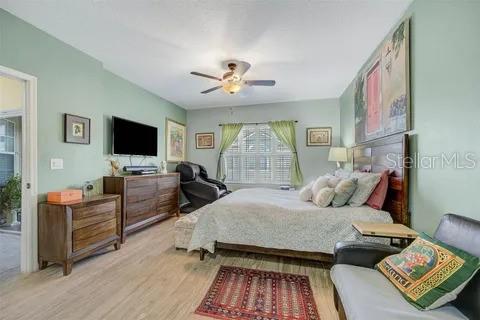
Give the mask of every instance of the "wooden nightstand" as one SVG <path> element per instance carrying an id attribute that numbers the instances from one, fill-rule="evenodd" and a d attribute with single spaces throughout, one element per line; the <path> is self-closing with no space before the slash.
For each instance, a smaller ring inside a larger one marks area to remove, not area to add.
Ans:
<path id="1" fill-rule="evenodd" d="M 121 231 L 120 224 L 120 195 L 103 195 L 93 196 L 77 201 L 66 203 L 51 203 L 47 202 L 39 204 L 38 221 L 38 236 L 39 242 L 38 249 L 40 269 L 46 268 L 49 262 L 62 264 L 64 275 L 70 274 L 74 262 L 89 256 L 101 249 L 114 245 L 116 250 L 120 249 L 120 235 Z"/>
<path id="2" fill-rule="evenodd" d="M 362 222 L 358 221 L 352 223 L 352 226 L 360 233 L 364 236 L 377 237 L 386 238 L 390 238 L 392 245 L 393 243 L 393 239 L 400 239 L 400 247 L 405 247 L 413 241 L 418 235 L 416 231 L 404 225 L 400 224 L 388 224 L 380 223 Z"/>

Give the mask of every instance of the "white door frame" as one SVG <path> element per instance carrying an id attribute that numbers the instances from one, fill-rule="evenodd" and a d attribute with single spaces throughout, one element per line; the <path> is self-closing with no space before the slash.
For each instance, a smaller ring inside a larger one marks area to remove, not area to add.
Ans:
<path id="1" fill-rule="evenodd" d="M 37 166 L 37 78 L 33 76 L 6 67 L 0 66 L 0 74 L 2 75 L 24 80 L 26 84 L 25 108 L 21 114 L 22 116 L 22 204 L 21 239 L 21 272 L 32 272 L 38 270 L 37 225 L 38 221 L 37 212 L 37 199 L 38 195 L 37 186 L 38 181 Z M 10 114 L 8 111 L 1 114 L 4 115 Z"/>

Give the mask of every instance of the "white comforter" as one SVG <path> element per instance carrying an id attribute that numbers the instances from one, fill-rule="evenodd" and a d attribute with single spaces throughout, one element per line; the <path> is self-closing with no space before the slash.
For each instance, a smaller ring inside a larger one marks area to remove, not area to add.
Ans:
<path id="1" fill-rule="evenodd" d="M 188 250 L 191 251 L 203 248 L 213 253 L 215 241 L 232 244 L 250 245 L 268 248 L 315 252 L 332 253 L 336 242 L 346 240 L 366 240 L 352 226 L 352 221 L 366 221 L 384 223 L 392 223 L 392 219 L 388 212 L 376 210 L 368 206 L 354 208 L 347 206 L 336 208 L 319 208 L 312 203 L 299 200 L 298 192 L 259 188 L 239 190 L 203 208 L 196 225 L 193 234 Z M 381 242 L 385 243 L 385 239 L 369 237 L 367 241 Z"/>

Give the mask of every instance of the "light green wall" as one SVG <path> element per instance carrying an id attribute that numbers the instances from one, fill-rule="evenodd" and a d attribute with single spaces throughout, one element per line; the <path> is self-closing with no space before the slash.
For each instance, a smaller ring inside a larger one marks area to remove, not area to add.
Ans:
<path id="1" fill-rule="evenodd" d="M 446 1 L 416 0 L 409 9 L 406 16 L 411 16 L 411 73 L 412 119 L 413 124 L 411 153 L 417 152 L 421 156 L 441 156 L 443 152 L 448 156 L 458 152 L 461 156 L 469 152 L 475 155 L 476 169 L 457 169 L 438 166 L 434 169 L 422 168 L 411 170 L 410 206 L 414 228 L 422 231 L 433 232 L 442 215 L 447 212 L 451 212 L 472 217 L 480 220 L 480 211 L 476 202 L 479 192 L 477 185 L 480 181 L 480 144 L 478 140 L 480 128 L 480 1 Z M 341 114 L 341 139 L 345 145 L 352 145 L 354 141 L 353 116 L 353 85 L 351 84 L 340 98 Z"/>
<path id="2" fill-rule="evenodd" d="M 325 173 L 334 171 L 336 164 L 328 161 L 329 147 L 306 147 L 306 127 L 332 127 L 332 142 L 334 146 L 339 144 L 340 140 L 339 111 L 339 99 L 323 99 L 321 100 L 310 100 L 253 105 L 247 106 L 216 108 L 197 110 L 188 110 L 187 115 L 188 127 L 187 152 L 191 161 L 205 165 L 210 175 L 215 176 L 221 136 L 221 129 L 217 124 L 233 122 L 264 122 L 272 120 L 298 120 L 296 127 L 297 148 L 300 164 L 304 177 L 304 182 L 306 183 Z M 195 148 L 195 132 L 211 132 L 215 132 L 215 150 L 206 149 L 200 150 Z"/>
<path id="3" fill-rule="evenodd" d="M 115 115 L 158 127 L 158 157 L 147 158 L 144 163 L 157 163 L 165 158 L 164 132 L 165 128 L 165 116 L 184 123 L 187 119 L 185 110 L 105 70 L 100 62 L 0 9 L 0 64 L 38 77 L 38 188 L 40 194 L 53 190 L 74 186 L 80 186 L 87 180 L 96 180 L 108 172 L 106 160 L 110 151 L 110 117 Z M 91 145 L 68 144 L 63 142 L 63 113 L 69 113 L 91 118 Z M 64 158 L 64 170 L 50 170 L 50 158 Z M 142 158 L 134 157 L 133 163 L 138 165 Z M 125 164 L 127 159 L 120 159 Z"/>

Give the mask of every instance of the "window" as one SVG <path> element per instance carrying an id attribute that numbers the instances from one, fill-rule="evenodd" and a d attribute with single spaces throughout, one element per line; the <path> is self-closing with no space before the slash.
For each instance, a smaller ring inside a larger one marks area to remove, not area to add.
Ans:
<path id="1" fill-rule="evenodd" d="M 290 167 L 292 154 L 289 148 L 277 139 L 268 124 L 262 124 L 260 125 L 245 125 L 234 142 L 224 155 L 227 169 L 226 176 L 226 183 L 232 183 L 255 184 L 290 184 Z"/>
<path id="2" fill-rule="evenodd" d="M 14 175 L 14 169 L 15 147 L 15 123 L 11 121 L 3 119 L 0 119 L 0 186 L 4 186 L 6 181 L 12 176 Z"/>

